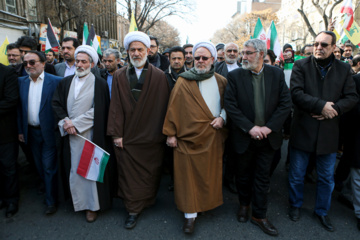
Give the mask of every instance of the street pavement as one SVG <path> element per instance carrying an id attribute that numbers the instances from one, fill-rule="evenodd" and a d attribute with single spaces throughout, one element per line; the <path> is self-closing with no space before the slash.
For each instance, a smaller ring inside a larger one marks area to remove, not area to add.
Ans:
<path id="1" fill-rule="evenodd" d="M 169 174 L 163 176 L 159 190 L 156 204 L 142 213 L 135 228 L 127 231 L 123 226 L 127 214 L 121 199 L 115 199 L 112 210 L 100 213 L 97 220 L 93 223 L 86 223 L 84 212 L 74 212 L 71 201 L 60 203 L 57 213 L 52 216 L 46 216 L 42 213 L 46 207 L 43 203 L 44 195 L 37 194 L 38 182 L 35 174 L 24 171 L 24 166 L 20 172 L 21 195 L 19 212 L 13 218 L 5 219 L 5 210 L 0 210 L 0 240 L 53 239 L 74 239 L 79 240 L 84 239 L 88 240 L 95 239 L 254 239 L 258 240 L 275 238 L 263 233 L 260 228 L 249 222 L 245 223 L 238 223 L 236 216 L 238 205 L 237 196 L 226 189 L 223 190 L 224 202 L 222 206 L 198 216 L 195 226 L 195 232 L 191 235 L 186 235 L 182 232 L 183 214 L 177 210 L 174 200 L 173 192 L 169 192 L 167 188 L 170 182 Z M 283 148 L 282 158 L 271 180 L 271 190 L 269 194 L 268 215 L 269 219 L 279 231 L 278 239 L 335 239 L 356 240 L 360 239 L 360 232 L 356 227 L 356 219 L 353 211 L 340 204 L 337 200 L 338 192 L 334 191 L 329 216 L 335 228 L 335 232 L 327 232 L 313 216 L 313 210 L 316 188 L 315 184 L 306 184 L 304 204 L 301 210 L 301 220 L 293 223 L 287 216 L 288 208 L 287 173 L 285 169 L 285 161 L 287 145 L 285 141 Z"/>

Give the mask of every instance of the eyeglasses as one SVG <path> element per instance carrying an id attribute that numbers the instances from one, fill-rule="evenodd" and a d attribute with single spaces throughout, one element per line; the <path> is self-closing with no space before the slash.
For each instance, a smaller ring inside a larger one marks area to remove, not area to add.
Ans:
<path id="1" fill-rule="evenodd" d="M 27 66 L 29 63 L 30 66 L 34 66 L 36 62 L 40 62 L 40 60 L 31 60 L 29 61 L 25 61 L 23 62 L 23 66 Z"/>
<path id="2" fill-rule="evenodd" d="M 239 51 L 236 49 L 230 49 L 226 50 L 227 53 L 231 53 L 232 52 L 236 53 Z"/>
<path id="3" fill-rule="evenodd" d="M 6 56 L 11 57 L 17 57 L 21 55 L 13 54 L 9 54 Z"/>
<path id="4" fill-rule="evenodd" d="M 314 53 L 310 52 L 306 52 L 305 55 L 308 56 L 312 55 Z"/>
<path id="5" fill-rule="evenodd" d="M 199 61 L 201 59 L 204 61 L 206 61 L 212 57 L 198 56 L 193 58 L 197 61 Z"/>
<path id="6" fill-rule="evenodd" d="M 158 47 L 155 45 L 151 45 L 150 48 L 153 48 L 151 49 L 156 48 Z"/>
<path id="7" fill-rule="evenodd" d="M 257 52 L 260 52 L 258 51 L 252 51 L 254 52 L 248 51 L 242 51 L 241 54 L 244 55 L 251 55 Z"/>
<path id="8" fill-rule="evenodd" d="M 222 60 L 220 61 L 224 60 L 224 57 L 217 57 L 217 60 Z"/>
<path id="9" fill-rule="evenodd" d="M 315 42 L 314 45 L 316 47 L 318 47 L 320 44 L 322 48 L 325 48 L 329 46 L 331 44 L 322 42 L 321 43 L 319 42 Z"/>

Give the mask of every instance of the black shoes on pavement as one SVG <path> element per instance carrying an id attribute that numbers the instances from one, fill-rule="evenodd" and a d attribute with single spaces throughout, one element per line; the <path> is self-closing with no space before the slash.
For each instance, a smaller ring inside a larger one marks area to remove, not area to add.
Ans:
<path id="1" fill-rule="evenodd" d="M 9 203 L 7 206 L 6 210 L 6 214 L 5 212 L 7 218 L 10 218 L 15 215 L 18 211 L 18 204 L 16 203 Z"/>
<path id="2" fill-rule="evenodd" d="M 299 220 L 300 218 L 300 208 L 294 207 L 295 206 L 290 206 L 289 211 L 289 216 L 290 220 L 295 221 L 295 222 Z"/>
<path id="3" fill-rule="evenodd" d="M 132 229 L 136 226 L 137 220 L 140 214 L 129 214 L 125 221 L 124 227 L 127 229 Z"/>
<path id="4" fill-rule="evenodd" d="M 183 232 L 189 234 L 193 233 L 194 231 L 195 222 L 195 218 L 185 218 L 184 224 L 183 227 Z"/>
<path id="5" fill-rule="evenodd" d="M 334 231 L 334 227 L 333 227 L 329 218 L 326 214 L 326 216 L 321 216 L 317 215 L 314 211 L 314 216 L 316 216 L 319 220 L 323 227 L 328 231 L 332 232 Z"/>
<path id="6" fill-rule="evenodd" d="M 260 227 L 261 230 L 265 233 L 272 236 L 276 236 L 278 235 L 278 231 L 271 223 L 267 218 L 263 219 L 259 219 L 252 217 L 251 220 L 252 223 Z"/>
<path id="7" fill-rule="evenodd" d="M 241 222 L 245 223 L 246 222 L 249 220 L 249 206 L 241 206 L 241 204 L 237 215 L 237 218 L 240 223 Z"/>

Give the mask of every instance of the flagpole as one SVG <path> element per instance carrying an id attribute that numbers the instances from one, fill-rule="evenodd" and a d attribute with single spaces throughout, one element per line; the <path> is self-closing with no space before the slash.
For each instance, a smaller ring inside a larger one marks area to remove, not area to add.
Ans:
<path id="1" fill-rule="evenodd" d="M 91 143 L 102 150 L 103 151 L 110 156 L 110 154 L 106 151 L 100 147 L 99 146 L 88 139 L 79 134 L 76 134 L 76 136 L 78 136 L 85 140 L 86 141 L 87 141 Z"/>

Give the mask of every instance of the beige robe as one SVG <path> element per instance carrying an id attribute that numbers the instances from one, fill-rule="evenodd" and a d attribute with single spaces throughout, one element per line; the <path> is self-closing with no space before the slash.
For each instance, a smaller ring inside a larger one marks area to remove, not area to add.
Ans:
<path id="1" fill-rule="evenodd" d="M 224 148 L 224 143 L 226 136 L 226 129 L 215 130 L 210 124 L 215 118 L 206 104 L 195 81 L 190 81 L 183 78 L 179 77 L 170 97 L 167 114 L 164 122 L 163 133 L 168 136 L 177 136 L 178 147 L 174 148 L 174 180 L 175 202 L 179 210 L 186 213 L 203 212 L 215 208 L 223 203 L 222 190 L 222 159 Z M 223 101 L 226 84 L 226 79 L 218 74 L 215 74 L 219 89 L 221 105 L 223 108 Z"/>
<path id="2" fill-rule="evenodd" d="M 100 209 L 96 182 L 84 178 L 76 173 L 77 169 L 85 142 L 85 140 L 75 135 L 69 135 L 71 158 L 71 165 L 69 183 L 74 207 L 75 211 L 87 210 L 96 211 Z M 67 110 L 70 117 L 64 119 L 71 119 L 78 133 L 91 141 L 93 136 L 94 114 L 94 95 L 95 77 L 91 72 L 90 76 L 86 79 L 84 84 L 81 88 L 76 100 L 75 97 L 75 80 L 74 78 L 71 84 L 67 101 Z M 63 128 L 64 120 L 59 121 L 59 128 L 62 136 L 67 134 Z"/>

